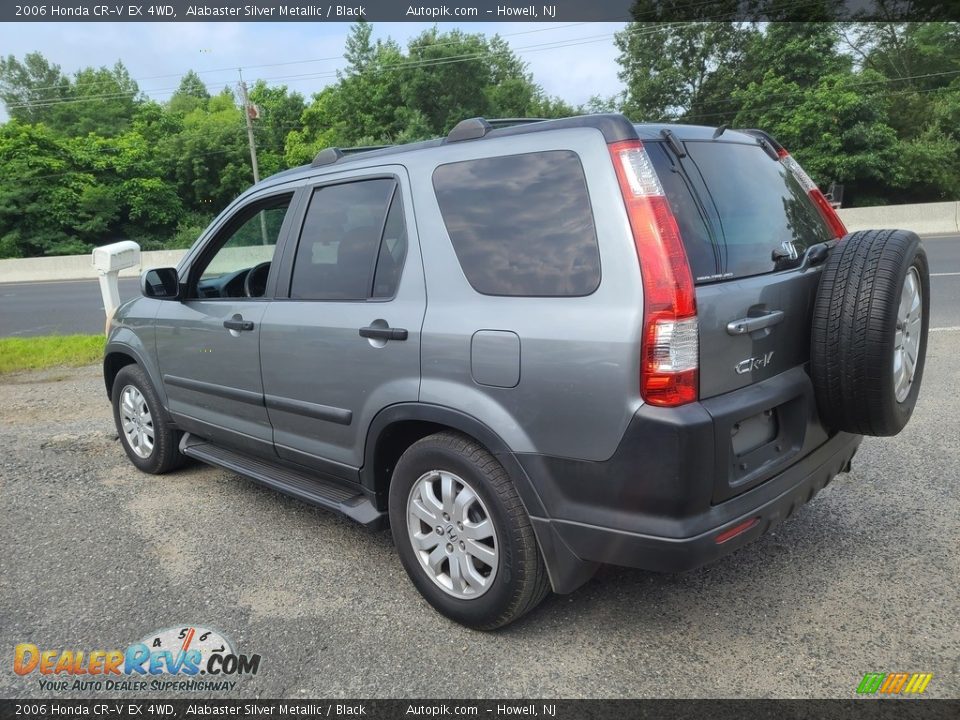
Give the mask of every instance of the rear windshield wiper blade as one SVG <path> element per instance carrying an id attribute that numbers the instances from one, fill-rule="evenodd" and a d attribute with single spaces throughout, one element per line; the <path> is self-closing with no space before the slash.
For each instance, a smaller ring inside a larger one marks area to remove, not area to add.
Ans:
<path id="1" fill-rule="evenodd" d="M 668 129 L 661 130 L 661 135 L 664 139 L 670 148 L 678 158 L 684 158 L 687 154 L 683 146 L 683 145 L 672 131 Z"/>

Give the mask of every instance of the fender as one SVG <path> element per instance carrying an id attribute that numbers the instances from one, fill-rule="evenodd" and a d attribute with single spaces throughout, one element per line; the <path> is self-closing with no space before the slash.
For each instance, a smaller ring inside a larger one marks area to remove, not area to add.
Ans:
<path id="1" fill-rule="evenodd" d="M 143 345 L 141 338 L 129 328 L 121 327 L 111 335 L 105 347 L 103 365 L 104 381 L 108 398 L 112 389 L 107 382 L 107 375 L 106 358 L 113 353 L 123 354 L 133 358 L 146 372 L 165 409 L 168 409 L 168 403 L 163 382 L 157 365 L 153 359 L 152 355 Z"/>
<path id="2" fill-rule="evenodd" d="M 465 413 L 442 405 L 414 402 L 390 405 L 379 412 L 369 426 L 365 443 L 364 462 L 360 473 L 362 486 L 371 495 L 375 492 L 374 459 L 377 444 L 384 430 L 393 423 L 405 421 L 418 421 L 434 423 L 458 430 L 473 437 L 491 452 L 501 463 L 514 483 L 529 515 L 545 517 L 546 511 L 533 484 L 512 451 L 499 435 L 483 422 Z"/>

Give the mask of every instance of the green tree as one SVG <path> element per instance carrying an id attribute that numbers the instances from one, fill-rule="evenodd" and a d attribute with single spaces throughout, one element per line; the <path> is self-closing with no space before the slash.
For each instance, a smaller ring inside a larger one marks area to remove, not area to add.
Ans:
<path id="1" fill-rule="evenodd" d="M 0 59 L 0 98 L 3 102 L 10 117 L 22 123 L 44 123 L 51 127 L 56 124 L 51 121 L 58 103 L 70 100 L 72 96 L 71 82 L 58 65 L 50 63 L 41 53 L 28 53 L 22 62 L 12 55 Z"/>
<path id="2" fill-rule="evenodd" d="M 259 110 L 258 116 L 253 122 L 257 144 L 258 160 L 262 176 L 267 176 L 280 170 L 286 165 L 284 157 L 286 137 L 292 129 L 299 127 L 300 119 L 306 106 L 302 94 L 289 92 L 286 86 L 272 87 L 259 79 L 249 91 L 249 99 Z"/>
<path id="3" fill-rule="evenodd" d="M 754 27 L 728 22 L 698 22 L 678 24 L 631 24 L 615 35 L 615 45 L 619 50 L 620 78 L 626 87 L 621 103 L 622 111 L 634 120 L 647 121 L 705 115 L 727 110 L 730 93 L 741 80 L 748 45 L 759 33 Z"/>
<path id="4" fill-rule="evenodd" d="M 58 106 L 58 125 L 71 135 L 84 135 L 92 132 L 108 136 L 118 135 L 127 129 L 135 116 L 139 102 L 139 88 L 123 64 L 118 61 L 113 68 L 85 68 L 75 73 L 71 103 Z"/>
<path id="5" fill-rule="evenodd" d="M 65 135 L 81 135 L 91 132 L 107 135 L 116 135 L 128 127 L 139 101 L 139 89 L 121 62 L 116 63 L 113 68 L 83 68 L 71 79 L 65 76 L 58 65 L 52 64 L 39 53 L 29 53 L 22 63 L 13 56 L 0 59 L 0 96 L 12 118 L 25 123 L 42 123 Z"/>
<path id="6" fill-rule="evenodd" d="M 171 112 L 178 114 L 185 115 L 199 108 L 205 108 L 210 99 L 210 94 L 206 86 L 195 71 L 190 70 L 183 76 L 177 89 L 170 98 L 168 105 Z"/>
<path id="7" fill-rule="evenodd" d="M 198 107 L 183 116 L 181 131 L 174 135 L 163 139 L 159 143 L 160 152 L 168 166 L 177 191 L 187 210 L 212 213 L 220 210 L 252 182 L 252 172 L 249 159 L 245 126 L 242 112 L 229 88 L 211 98 L 205 107 Z"/>
<path id="8" fill-rule="evenodd" d="M 446 134 L 458 121 L 471 116 L 502 117 L 552 117 L 574 114 L 576 110 L 560 99 L 548 97 L 529 75 L 524 64 L 501 38 L 465 33 L 459 30 L 442 33 L 434 27 L 411 40 L 406 51 L 391 39 L 372 41 L 372 27 L 363 21 L 353 26 L 346 45 L 347 66 L 339 72 L 337 82 L 315 95 L 300 119 L 302 127 L 289 133 L 285 141 L 287 164 L 305 163 L 324 147 L 399 143 Z"/>

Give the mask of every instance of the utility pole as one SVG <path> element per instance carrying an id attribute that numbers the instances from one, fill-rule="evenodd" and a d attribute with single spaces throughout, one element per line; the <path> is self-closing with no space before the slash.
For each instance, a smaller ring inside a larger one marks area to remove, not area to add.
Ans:
<path id="1" fill-rule="evenodd" d="M 239 86 L 241 93 L 243 104 L 243 111 L 246 124 L 254 183 L 259 183 L 259 171 L 256 148 L 251 112 L 251 103 L 250 105 L 246 84 L 242 77 L 242 69 L 238 68 L 238 72 L 240 79 Z M 264 212 L 259 212 L 260 221 L 263 246 L 269 244 Z"/>
<path id="2" fill-rule="evenodd" d="M 242 80 L 242 70 L 238 69 L 240 80 L 239 86 L 241 91 L 244 115 L 246 123 L 253 175 L 255 184 L 259 182 L 259 172 L 254 134 L 251 113 L 251 108 L 248 95 L 246 83 Z"/>

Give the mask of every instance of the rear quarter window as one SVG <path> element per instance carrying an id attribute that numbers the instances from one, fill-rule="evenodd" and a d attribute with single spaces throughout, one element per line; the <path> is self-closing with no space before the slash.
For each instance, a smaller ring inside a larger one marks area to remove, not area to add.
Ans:
<path id="1" fill-rule="evenodd" d="M 596 291 L 600 281 L 600 262 L 597 238 L 583 170 L 578 156 L 573 151 L 547 151 L 458 162 L 439 166 L 433 174 L 433 185 L 444 223 L 462 269 L 471 286 L 479 293 L 506 296 L 584 296 Z"/>

